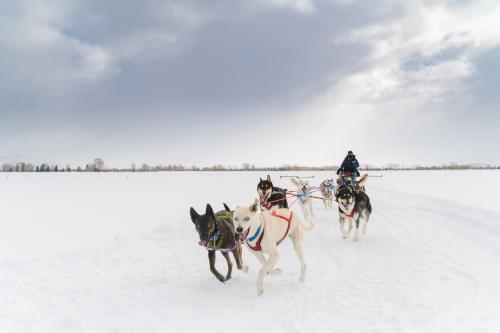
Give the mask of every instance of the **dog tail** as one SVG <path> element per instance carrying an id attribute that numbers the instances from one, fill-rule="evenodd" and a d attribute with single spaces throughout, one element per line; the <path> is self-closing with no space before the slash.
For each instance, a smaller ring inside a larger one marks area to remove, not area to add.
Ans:
<path id="1" fill-rule="evenodd" d="M 357 182 L 358 186 L 363 187 L 364 187 L 368 179 L 368 174 L 363 174 L 365 175 L 361 176 Z"/>

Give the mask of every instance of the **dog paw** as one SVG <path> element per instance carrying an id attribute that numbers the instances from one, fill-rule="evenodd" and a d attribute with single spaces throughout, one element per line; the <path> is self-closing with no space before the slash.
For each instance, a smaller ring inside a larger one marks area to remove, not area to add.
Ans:
<path id="1" fill-rule="evenodd" d="M 263 292 L 263 286 L 257 286 L 257 294 L 258 296 L 262 296 Z"/>
<path id="2" fill-rule="evenodd" d="M 248 273 L 249 269 L 250 268 L 246 265 L 242 265 L 244 266 L 241 266 L 240 270 L 241 270 L 246 273 Z"/>
<path id="3" fill-rule="evenodd" d="M 277 276 L 282 274 L 283 272 L 284 271 L 280 268 L 276 268 L 274 269 L 269 273 L 273 276 Z"/>

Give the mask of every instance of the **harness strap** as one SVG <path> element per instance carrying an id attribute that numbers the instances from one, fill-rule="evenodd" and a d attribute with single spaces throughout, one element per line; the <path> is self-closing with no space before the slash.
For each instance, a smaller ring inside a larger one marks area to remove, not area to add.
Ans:
<path id="1" fill-rule="evenodd" d="M 256 232 L 251 238 L 246 240 L 247 245 L 254 251 L 259 252 L 263 249 L 261 247 L 261 243 L 264 233 L 264 228 L 263 224 L 260 224 Z M 253 246 L 248 242 L 254 240 L 258 237 L 257 241 L 256 242 L 255 246 Z M 259 233 L 262 228 L 262 231 L 259 237 Z"/>
<path id="2" fill-rule="evenodd" d="M 339 211 L 345 215 L 349 218 L 352 218 L 354 215 L 355 211 L 354 206 L 352 209 L 350 213 L 348 214 L 347 215 L 344 211 L 343 212 L 340 208 L 339 206 Z"/>
<path id="3" fill-rule="evenodd" d="M 247 239 L 247 245 L 254 251 L 259 252 L 263 249 L 261 247 L 261 243 L 264 233 L 264 231 L 262 231 L 262 232 L 255 245 L 256 246 L 252 246 Z"/>
<path id="4" fill-rule="evenodd" d="M 281 239 L 277 242 L 277 245 L 279 245 L 286 237 L 288 235 L 291 224 L 291 220 L 293 215 L 293 212 L 290 212 L 290 216 L 288 218 L 284 216 L 278 214 L 274 211 L 270 214 L 281 219 L 285 220 L 287 223 L 287 228 L 285 233 Z"/>
<path id="5" fill-rule="evenodd" d="M 262 228 L 262 232 L 261 232 L 255 245 L 256 246 L 252 246 L 249 242 L 255 240 L 262 225 L 260 225 L 255 234 L 251 238 L 246 241 L 248 246 L 254 251 L 258 252 L 262 251 L 261 244 L 262 239 L 264 234 L 264 228 Z M 278 214 L 274 211 L 272 211 L 271 214 L 273 216 L 281 219 L 287 222 L 287 228 L 285 233 L 281 239 L 276 243 L 278 245 L 285 239 L 289 232 L 291 224 L 291 220 L 293 216 L 293 212 L 290 212 L 290 216 L 288 217 Z"/>

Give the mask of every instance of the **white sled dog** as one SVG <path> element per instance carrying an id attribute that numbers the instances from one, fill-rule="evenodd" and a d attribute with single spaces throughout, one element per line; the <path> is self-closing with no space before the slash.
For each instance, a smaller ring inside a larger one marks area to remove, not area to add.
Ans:
<path id="1" fill-rule="evenodd" d="M 312 189 L 309 181 L 301 179 L 291 178 L 291 182 L 298 188 L 297 196 L 297 200 L 301 206 L 304 218 L 309 221 L 314 218 L 314 214 L 312 204 L 312 198 L 308 194 Z"/>
<path id="2" fill-rule="evenodd" d="M 312 223 L 306 226 L 302 224 L 296 214 L 285 208 L 280 208 L 269 211 L 261 211 L 259 207 L 259 201 L 257 198 L 249 207 L 241 206 L 236 207 L 233 214 L 233 220 L 237 234 L 239 235 L 240 241 L 245 241 L 248 247 L 260 262 L 262 266 L 258 273 L 257 284 L 257 293 L 259 296 L 263 294 L 263 279 L 266 274 L 278 275 L 282 272 L 281 269 L 275 267 L 279 259 L 278 245 L 288 236 L 292 239 L 296 253 L 301 265 L 300 281 L 305 281 L 306 265 L 302 249 L 303 231 L 310 231 L 315 227 Z M 268 260 L 264 255 L 268 254 Z"/>

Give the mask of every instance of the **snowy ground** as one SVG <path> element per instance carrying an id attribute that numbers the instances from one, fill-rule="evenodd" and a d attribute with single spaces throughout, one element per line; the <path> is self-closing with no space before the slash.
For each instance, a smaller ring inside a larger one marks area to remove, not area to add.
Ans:
<path id="1" fill-rule="evenodd" d="M 247 251 L 244 258 L 250 267 L 248 275 L 236 270 L 227 284 L 219 283 L 209 272 L 206 251 L 197 245 L 197 236 L 189 219 L 188 210 L 191 205 L 201 211 L 208 201 L 220 209 L 223 201 L 231 205 L 250 202 L 254 195 L 258 173 L 38 174 L 0 174 L 0 332 L 188 332 L 199 330 L 206 332 L 236 331 L 245 332 L 498 332 L 500 328 L 500 189 L 500 171 L 458 171 L 454 172 L 385 172 L 383 178 L 369 178 L 368 189 L 374 208 L 367 235 L 357 243 L 340 239 L 336 209 L 325 211 L 320 201 L 315 202 L 316 230 L 305 235 L 304 248 L 308 265 L 307 281 L 303 286 L 298 282 L 299 266 L 290 244 L 286 242 L 281 246 L 283 276 L 266 278 L 264 296 L 256 297 L 255 282 L 258 263 Z M 272 174 L 279 185 L 291 187 L 287 182 Z M 328 173 L 314 173 L 316 183 Z M 219 257 L 220 270 L 226 269 Z"/>

